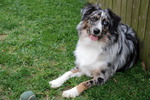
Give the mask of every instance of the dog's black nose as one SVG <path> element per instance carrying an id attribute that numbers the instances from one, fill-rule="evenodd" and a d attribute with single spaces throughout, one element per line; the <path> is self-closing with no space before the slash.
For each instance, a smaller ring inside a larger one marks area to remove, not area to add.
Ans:
<path id="1" fill-rule="evenodd" d="M 97 28 L 94 29 L 94 34 L 96 35 L 100 33 L 100 30 Z"/>

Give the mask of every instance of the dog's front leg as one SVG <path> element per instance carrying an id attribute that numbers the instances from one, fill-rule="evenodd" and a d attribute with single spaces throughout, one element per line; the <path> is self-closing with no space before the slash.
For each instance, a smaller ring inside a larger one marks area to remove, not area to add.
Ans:
<path id="1" fill-rule="evenodd" d="M 70 71 L 67 72 L 61 76 L 56 79 L 49 82 L 49 83 L 51 87 L 51 88 L 55 88 L 59 87 L 66 81 L 70 78 L 75 77 L 75 76 L 80 77 L 82 74 L 79 69 L 75 67 L 75 68 Z"/>
<path id="2" fill-rule="evenodd" d="M 110 77 L 114 74 L 114 71 L 112 70 L 101 70 L 100 73 L 96 73 L 93 79 L 83 82 L 73 88 L 69 90 L 64 91 L 62 95 L 63 97 L 70 98 L 68 97 L 72 98 L 76 98 L 74 97 L 78 96 L 84 91 L 91 87 L 91 86 L 104 84 L 109 78 Z"/>

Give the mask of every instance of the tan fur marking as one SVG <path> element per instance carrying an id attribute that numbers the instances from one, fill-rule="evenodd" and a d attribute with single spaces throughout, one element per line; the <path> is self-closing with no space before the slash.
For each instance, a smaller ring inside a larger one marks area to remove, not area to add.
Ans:
<path id="1" fill-rule="evenodd" d="M 101 71 L 102 70 L 97 69 L 92 71 L 93 77 L 100 75 Z"/>
<path id="2" fill-rule="evenodd" d="M 88 27 L 88 23 L 87 20 L 84 20 L 82 24 L 83 27 L 84 25 L 83 29 L 86 29 Z"/>
<path id="3" fill-rule="evenodd" d="M 76 70 L 71 70 L 72 73 L 75 73 L 80 72 L 79 69 L 74 69 Z"/>
<path id="4" fill-rule="evenodd" d="M 87 89 L 89 88 L 86 86 L 86 82 L 83 82 L 81 83 L 80 84 L 76 86 L 79 94 L 86 90 Z"/>

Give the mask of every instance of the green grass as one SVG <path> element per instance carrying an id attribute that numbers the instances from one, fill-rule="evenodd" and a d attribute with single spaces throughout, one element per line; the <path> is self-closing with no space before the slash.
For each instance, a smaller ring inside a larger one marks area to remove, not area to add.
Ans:
<path id="1" fill-rule="evenodd" d="M 82 0 L 19 0 L 0 0 L 0 100 L 18 100 L 22 92 L 30 90 L 34 92 L 39 100 L 62 100 L 63 98 L 61 97 L 62 91 L 73 87 L 83 81 L 90 79 L 86 77 L 77 78 L 73 78 L 68 81 L 61 87 L 57 89 L 50 89 L 48 82 L 56 78 L 65 72 L 69 70 L 74 67 L 74 59 L 73 52 L 75 48 L 78 39 L 77 35 L 76 26 L 79 22 L 81 17 L 80 14 L 80 9 L 82 8 L 86 1 Z M 148 70 L 147 72 L 142 69 L 140 62 L 133 68 L 123 73 L 118 73 L 113 77 L 105 84 L 101 86 L 97 87 L 95 86 L 83 93 L 78 97 L 74 100 L 149 100 L 150 96 L 150 73 Z"/>

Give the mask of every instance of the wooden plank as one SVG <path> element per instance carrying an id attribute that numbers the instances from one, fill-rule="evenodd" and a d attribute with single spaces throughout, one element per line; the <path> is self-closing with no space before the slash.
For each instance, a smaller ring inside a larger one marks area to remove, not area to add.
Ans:
<path id="1" fill-rule="evenodd" d="M 143 54 L 141 53 L 143 53 L 145 48 L 144 47 L 144 43 L 145 33 L 147 18 L 148 8 L 149 0 L 141 0 L 141 1 L 140 5 L 141 3 L 140 8 L 139 18 L 138 22 L 139 20 L 138 25 L 138 32 L 137 33 L 139 34 L 137 34 L 139 38 L 140 42 L 140 48 L 141 54 L 140 52 L 140 56 L 143 60 Z"/>
<path id="2" fill-rule="evenodd" d="M 121 0 L 116 0 L 116 7 L 115 5 L 116 13 L 117 15 L 121 16 L 121 7 L 122 3 Z"/>
<path id="3" fill-rule="evenodd" d="M 122 1 L 122 5 L 121 12 L 122 23 L 126 23 L 126 10 L 127 4 L 127 0 L 120 0 Z"/>
<path id="4" fill-rule="evenodd" d="M 102 9 L 105 9 L 105 0 L 98 0 L 98 2 L 99 4 L 100 2 Z"/>
<path id="5" fill-rule="evenodd" d="M 117 1 L 115 0 L 111 0 L 113 1 L 112 5 L 112 9 L 114 13 L 117 13 L 117 9 L 116 4 Z"/>
<path id="6" fill-rule="evenodd" d="M 133 0 L 132 13 L 132 21 L 131 25 L 133 29 L 137 32 L 138 23 L 138 19 L 140 7 L 140 0 Z"/>
<path id="7" fill-rule="evenodd" d="M 107 7 L 106 8 L 114 9 L 113 8 L 113 0 L 106 0 L 106 3 Z"/>
<path id="8" fill-rule="evenodd" d="M 148 16 L 147 14 L 146 27 L 145 32 L 144 45 L 144 49 L 142 54 L 143 56 L 144 61 L 148 68 L 149 67 L 150 69 L 150 45 L 149 47 L 150 43 L 150 2 L 149 0 L 148 10 L 148 14 L 147 12 Z"/>
<path id="9" fill-rule="evenodd" d="M 109 1 L 107 0 L 105 0 L 105 9 L 110 8 L 108 7 Z"/>
<path id="10" fill-rule="evenodd" d="M 107 8 L 106 4 L 106 0 L 103 0 L 103 9 L 106 9 Z"/>
<path id="11" fill-rule="evenodd" d="M 127 0 L 127 5 L 126 12 L 127 10 L 126 15 L 126 25 L 127 23 L 130 27 L 131 24 L 132 18 L 132 4 L 133 0 Z"/>

